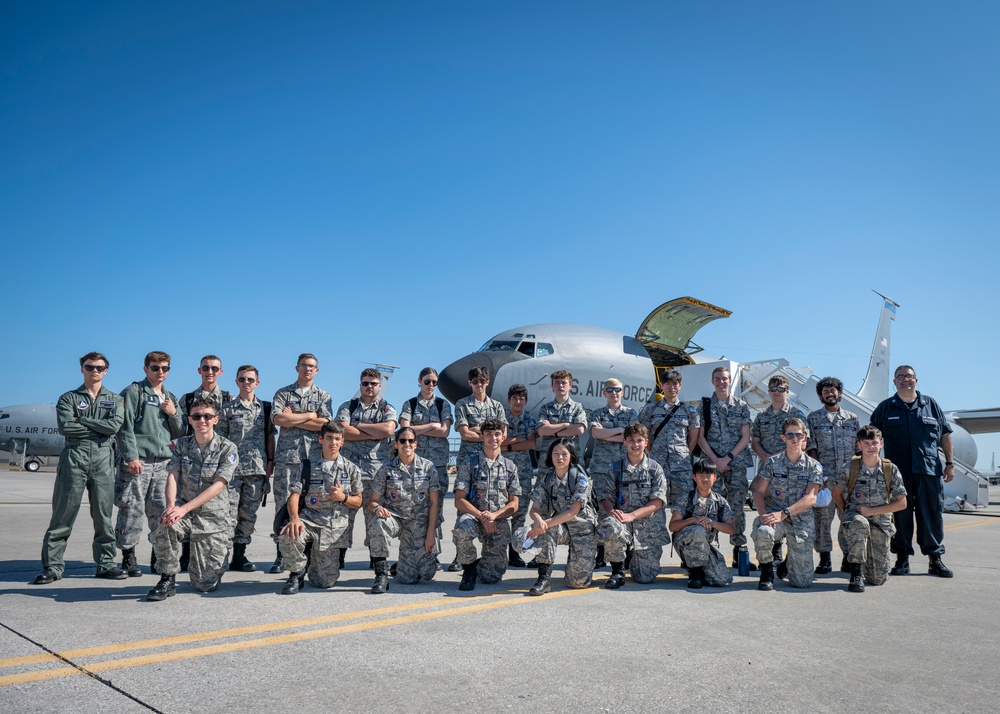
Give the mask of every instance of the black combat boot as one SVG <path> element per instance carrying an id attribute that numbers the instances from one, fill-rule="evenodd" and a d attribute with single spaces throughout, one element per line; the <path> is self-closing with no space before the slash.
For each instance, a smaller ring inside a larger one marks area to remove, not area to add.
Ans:
<path id="1" fill-rule="evenodd" d="M 783 561 L 782 552 L 782 541 L 778 541 L 773 544 L 772 549 L 772 561 L 774 565 L 776 565 Z"/>
<path id="2" fill-rule="evenodd" d="M 126 571 L 128 577 L 139 577 L 143 574 L 137 562 L 134 548 L 122 549 L 122 561 L 121 568 Z"/>
<path id="3" fill-rule="evenodd" d="M 150 564 L 150 570 L 151 574 L 157 574 L 157 569 L 156 567 L 157 559 L 155 551 L 154 549 L 151 553 Z"/>
<path id="4" fill-rule="evenodd" d="M 347 550 L 346 548 L 341 548 L 338 558 L 339 564 L 339 568 L 342 569 L 345 567 L 346 554 Z"/>
<path id="5" fill-rule="evenodd" d="M 159 581 L 147 594 L 146 599 L 149 601 L 162 601 L 169 597 L 174 596 L 176 592 L 175 575 L 162 575 Z"/>
<path id="6" fill-rule="evenodd" d="M 552 568 L 551 564 L 538 563 L 538 577 L 536 581 L 529 590 L 528 595 L 533 596 L 540 596 L 550 591 L 550 581 Z"/>
<path id="7" fill-rule="evenodd" d="M 849 592 L 861 593 L 865 592 L 865 586 L 862 574 L 862 564 L 858 563 L 849 563 L 851 576 L 848 588 Z"/>
<path id="8" fill-rule="evenodd" d="M 371 590 L 371 594 L 384 594 L 389 588 L 389 572 L 388 564 L 383 557 L 378 559 L 374 559 L 375 581 Z"/>
<path id="9" fill-rule="evenodd" d="M 687 587 L 691 589 L 703 589 L 704 571 L 702 567 L 696 567 L 689 570 L 689 580 Z"/>
<path id="10" fill-rule="evenodd" d="M 525 567 L 526 565 L 518 552 L 514 549 L 512 545 L 508 545 L 508 566 L 513 567 Z"/>
<path id="11" fill-rule="evenodd" d="M 940 555 L 929 555 L 928 573 L 943 578 L 953 578 L 953 571 L 943 563 Z"/>
<path id="12" fill-rule="evenodd" d="M 908 556 L 902 555 L 898 555 L 895 565 L 890 571 L 891 575 L 897 576 L 910 574 L 910 568 L 908 560 Z"/>
<path id="13" fill-rule="evenodd" d="M 787 578 L 788 572 L 788 561 L 787 557 L 779 563 L 774 567 L 775 573 L 778 579 L 783 579 Z"/>
<path id="14" fill-rule="evenodd" d="M 447 566 L 447 572 L 457 572 L 462 570 L 462 566 L 457 562 L 457 555 L 452 563 Z"/>
<path id="15" fill-rule="evenodd" d="M 188 570 L 190 559 L 190 552 L 191 550 L 190 541 L 184 541 L 182 544 L 182 549 L 179 561 L 180 572 L 188 572 Z"/>
<path id="16" fill-rule="evenodd" d="M 851 566 L 852 564 L 848 562 L 846 554 L 845 556 L 844 554 L 841 564 L 840 568 L 840 572 L 845 573 L 851 573 L 852 571 Z"/>
<path id="17" fill-rule="evenodd" d="M 463 566 L 463 575 L 459 586 L 459 590 L 464 591 L 470 591 L 475 588 L 477 580 L 477 570 L 479 562 L 479 558 L 477 560 L 470 564 Z"/>
<path id="18" fill-rule="evenodd" d="M 268 571 L 271 574 L 278 574 L 284 572 L 286 568 L 282 554 L 276 544 L 276 551 L 277 553 L 275 561 Z"/>
<path id="19" fill-rule="evenodd" d="M 605 559 L 605 553 L 603 543 L 597 547 L 597 551 L 595 559 L 595 564 L 594 569 L 600 569 L 606 567 L 607 563 Z"/>
<path id="20" fill-rule="evenodd" d="M 229 568 L 230 571 L 245 572 L 254 572 L 256 569 L 252 563 L 247 560 L 245 553 L 247 544 L 239 543 L 233 543 L 233 556 Z"/>
<path id="21" fill-rule="evenodd" d="M 831 552 L 820 552 L 820 556 L 819 563 L 814 571 L 816 575 L 828 574 L 832 572 Z"/>
<path id="22" fill-rule="evenodd" d="M 52 568 L 46 567 L 41 574 L 38 575 L 32 582 L 32 584 L 39 585 L 46 585 L 61 579 L 61 576 L 56 573 Z"/>
<path id="23" fill-rule="evenodd" d="M 605 582 L 604 589 L 619 589 L 625 584 L 624 566 L 624 562 L 611 562 L 612 573 L 608 580 Z"/>
<path id="24" fill-rule="evenodd" d="M 289 595 L 297 594 L 304 585 L 305 577 L 305 572 L 301 573 L 290 573 L 287 581 L 282 590 L 282 594 Z"/>
<path id="25" fill-rule="evenodd" d="M 763 591 L 774 591 L 774 569 L 772 563 L 762 563 L 760 566 L 760 575 L 759 579 L 758 590 Z"/>

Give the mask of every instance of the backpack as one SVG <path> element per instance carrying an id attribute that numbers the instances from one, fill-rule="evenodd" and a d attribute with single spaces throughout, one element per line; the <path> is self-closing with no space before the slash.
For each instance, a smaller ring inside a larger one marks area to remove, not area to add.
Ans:
<path id="1" fill-rule="evenodd" d="M 849 477 L 845 493 L 849 495 L 854 489 L 860 473 L 861 456 L 853 456 L 850 463 Z M 892 463 L 889 459 L 881 458 L 882 473 L 886 489 L 887 503 L 892 501 L 891 486 L 893 473 L 892 468 Z"/>

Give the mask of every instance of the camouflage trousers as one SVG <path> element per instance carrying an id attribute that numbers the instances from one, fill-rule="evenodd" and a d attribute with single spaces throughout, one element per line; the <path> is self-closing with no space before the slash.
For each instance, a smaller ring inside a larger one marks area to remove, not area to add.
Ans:
<path id="1" fill-rule="evenodd" d="M 810 586 L 814 578 L 814 570 L 812 544 L 813 536 L 811 529 L 795 529 L 794 522 L 786 519 L 773 526 L 761 525 L 759 517 L 754 520 L 752 534 L 758 562 L 762 565 L 773 562 L 773 554 L 772 549 L 776 541 L 785 541 L 788 547 L 787 563 L 788 567 L 788 584 L 794 587 L 805 588 Z"/>
<path id="2" fill-rule="evenodd" d="M 543 564 L 551 564 L 555 562 L 557 545 L 569 545 L 569 558 L 565 572 L 565 585 L 570 588 L 587 588 L 591 583 L 597 548 L 597 539 L 594 525 L 585 521 L 575 520 L 549 529 L 535 540 L 541 551 L 537 557 L 537 562 Z"/>
<path id="3" fill-rule="evenodd" d="M 278 545 L 289 571 L 295 573 L 303 573 L 307 567 L 306 546 L 312 542 L 312 547 L 308 564 L 308 576 L 310 584 L 319 588 L 331 588 L 337 583 L 340 573 L 339 557 L 342 549 L 346 547 L 347 527 L 335 528 L 325 527 L 303 520 L 304 529 L 296 540 L 283 533 L 279 536 Z"/>
<path id="4" fill-rule="evenodd" d="M 301 463 L 293 463 L 277 462 L 274 467 L 272 474 L 272 491 L 271 498 L 276 514 L 287 502 L 292 480 L 301 480 L 302 467 Z M 272 534 L 272 538 L 277 540 L 277 534 Z"/>
<path id="5" fill-rule="evenodd" d="M 829 505 L 822 507 L 816 507 L 812 509 L 814 518 L 815 528 L 814 548 L 817 553 L 832 552 L 832 539 L 831 532 L 835 512 L 839 517 L 842 525 L 838 531 L 838 543 L 843 554 L 848 552 L 843 530 L 843 513 L 832 501 Z"/>
<path id="6" fill-rule="evenodd" d="M 669 543 L 669 536 L 664 525 L 650 520 L 658 515 L 657 514 L 628 523 L 624 523 L 606 514 L 601 517 L 596 530 L 598 541 L 604 545 L 607 561 L 614 563 L 622 563 L 626 558 L 626 552 L 630 547 L 633 551 L 629 571 L 633 580 L 638 583 L 649 583 L 654 581 L 661 571 L 660 562 L 664 545 Z"/>
<path id="7" fill-rule="evenodd" d="M 847 545 L 845 552 L 849 563 L 863 563 L 863 574 L 866 581 L 873 585 L 881 585 L 887 580 L 890 568 L 890 542 L 895 529 L 891 521 L 886 526 L 861 515 L 852 509 L 847 511 L 842 528 L 843 538 Z"/>
<path id="8" fill-rule="evenodd" d="M 229 485 L 229 496 L 233 529 L 233 542 L 239 544 L 249 544 L 254 531 L 258 513 L 264 493 L 263 487 L 265 479 L 264 475 L 247 475 L 243 476 L 235 476 Z"/>
<path id="9" fill-rule="evenodd" d="M 731 545 L 735 547 L 746 545 L 747 541 L 745 533 L 746 525 L 745 505 L 749 487 L 746 477 L 746 467 L 731 467 L 725 472 L 720 474 L 713 489 L 726 499 L 735 514 L 734 533 L 729 537 Z M 688 490 L 693 487 L 693 482 L 688 486 Z"/>
<path id="10" fill-rule="evenodd" d="M 704 580 L 709 586 L 721 587 L 731 585 L 733 581 L 731 570 L 727 565 L 725 557 L 713 544 L 716 531 L 711 532 L 699 524 L 692 524 L 687 526 L 674 535 L 673 542 L 675 550 L 688 568 L 702 568 L 704 573 Z"/>
<path id="11" fill-rule="evenodd" d="M 181 544 L 185 539 L 189 539 L 191 553 L 188 571 L 191 584 L 200 591 L 207 592 L 214 590 L 218 585 L 226 569 L 230 546 L 230 538 L 227 526 L 214 533 L 192 533 L 190 518 L 182 518 L 172 526 L 159 526 L 152 536 L 153 550 L 157 559 L 157 572 L 162 575 L 176 575 L 180 569 Z"/>
<path id="12" fill-rule="evenodd" d="M 518 508 L 511 518 L 511 527 L 513 532 L 520 528 L 525 524 L 528 510 L 530 506 L 530 496 L 533 486 L 533 474 L 531 470 L 522 471 L 519 467 L 519 481 L 521 489 L 521 494 L 518 498 Z"/>
<path id="13" fill-rule="evenodd" d="M 127 465 L 123 462 L 116 477 L 115 488 L 115 503 L 119 508 L 115 531 L 117 544 L 120 549 L 130 549 L 138 546 L 142 532 L 144 515 L 148 526 L 150 542 L 159 525 L 159 519 L 166 507 L 165 491 L 168 459 L 141 459 L 142 470 L 140 474 L 132 475 L 127 472 Z"/>
<path id="14" fill-rule="evenodd" d="M 453 539 L 456 546 L 458 563 L 463 566 L 473 563 L 477 558 L 477 550 L 474 541 L 478 538 L 482 544 L 482 553 L 477 569 L 477 577 L 484 583 L 495 583 L 500 581 L 507 568 L 507 548 L 511 541 L 511 523 L 509 519 L 495 521 L 496 532 L 488 535 L 481 524 L 472 515 L 463 513 L 458 518 L 453 533 Z"/>
<path id="15" fill-rule="evenodd" d="M 399 538 L 399 554 L 395 580 L 403 584 L 412 584 L 422 581 L 430 581 L 435 577 L 437 569 L 436 557 L 440 552 L 440 546 L 437 541 L 429 554 L 425 552 L 424 544 L 428 524 L 426 519 L 404 518 L 392 515 L 384 519 L 372 515 L 368 520 L 369 546 L 371 558 L 388 558 L 390 538 Z"/>
<path id="16" fill-rule="evenodd" d="M 667 501 L 664 505 L 664 509 L 668 514 L 673 506 L 680 503 L 694 487 L 693 476 L 693 470 L 689 467 L 685 470 L 680 469 L 671 471 L 665 471 L 667 491 Z"/>

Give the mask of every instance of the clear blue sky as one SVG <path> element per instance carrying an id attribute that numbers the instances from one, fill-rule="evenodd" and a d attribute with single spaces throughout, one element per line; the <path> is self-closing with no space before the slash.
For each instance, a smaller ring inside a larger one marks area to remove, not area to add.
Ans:
<path id="1" fill-rule="evenodd" d="M 118 390 L 141 375 L 142 355 L 163 348 L 175 358 L 168 386 L 180 393 L 197 385 L 196 360 L 207 351 L 223 356 L 227 382 L 244 361 L 260 366 L 264 395 L 293 380 L 296 354 L 312 350 L 320 359 L 319 383 L 339 401 L 354 393 L 362 360 L 401 365 L 386 394 L 397 405 L 410 396 L 420 367 L 446 365 L 505 328 L 536 322 L 580 322 L 631 332 L 655 305 L 688 294 L 734 311 L 697 336 L 708 352 L 743 361 L 782 356 L 860 387 L 880 305 L 872 287 L 902 303 L 894 329 L 893 361 L 916 365 L 923 390 L 951 409 L 996 406 L 996 307 L 1000 179 L 997 124 L 1000 113 L 1000 5 L 994 2 L 758 3 L 526 3 L 62 3 L 5 2 L 0 8 L 0 226 L 3 247 L 4 347 L 0 352 L 0 404 L 49 401 L 78 383 L 78 355 L 95 348 L 111 357 L 108 385 Z M 980 439 L 980 464 L 1000 447 L 1000 438 Z"/>

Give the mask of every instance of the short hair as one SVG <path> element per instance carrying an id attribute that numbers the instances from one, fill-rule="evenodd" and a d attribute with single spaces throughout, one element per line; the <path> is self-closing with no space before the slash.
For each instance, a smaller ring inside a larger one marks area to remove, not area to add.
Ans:
<path id="1" fill-rule="evenodd" d="M 409 431 L 414 438 L 416 438 L 416 435 L 412 428 L 408 426 L 403 426 L 396 431 L 394 435 L 394 442 L 398 443 L 401 438 L 403 433 Z"/>
<path id="2" fill-rule="evenodd" d="M 246 372 L 250 371 L 254 371 L 259 380 L 259 372 L 255 366 L 251 365 L 241 365 L 237 370 L 237 377 Z"/>
<path id="3" fill-rule="evenodd" d="M 472 381 L 478 379 L 484 379 L 489 382 L 490 378 L 490 373 L 487 367 L 481 366 L 477 366 L 469 370 L 468 377 L 468 381 Z"/>
<path id="4" fill-rule="evenodd" d="M 168 353 L 160 351 L 151 351 L 144 357 L 144 367 L 148 368 L 151 363 L 156 362 L 165 362 L 170 363 L 171 359 Z"/>
<path id="5" fill-rule="evenodd" d="M 417 378 L 421 380 L 425 377 L 431 375 L 438 376 L 438 372 L 434 368 L 430 367 L 424 367 L 420 372 Z"/>
<path id="6" fill-rule="evenodd" d="M 634 422 L 629 424 L 624 428 L 623 435 L 623 439 L 627 440 L 631 437 L 638 434 L 640 436 L 648 440 L 649 436 L 649 430 L 645 425 L 639 422 Z"/>
<path id="7" fill-rule="evenodd" d="M 193 400 L 188 411 L 189 416 L 195 409 L 202 408 L 210 408 L 214 414 L 218 415 L 218 408 L 213 400 L 200 398 Z"/>
<path id="8" fill-rule="evenodd" d="M 694 462 L 692 470 L 693 475 L 708 473 L 717 476 L 717 465 L 709 459 L 704 457 L 702 457 Z"/>
<path id="9" fill-rule="evenodd" d="M 893 377 L 895 378 L 900 370 L 906 369 L 912 371 L 916 377 L 916 370 L 911 366 L 906 364 L 897 366 L 893 373 Z"/>
<path id="10" fill-rule="evenodd" d="M 616 386 L 622 387 L 623 383 L 619 379 L 615 378 L 610 378 L 604 381 L 604 387 L 605 389 L 609 387 Z"/>
<path id="11" fill-rule="evenodd" d="M 834 388 L 842 394 L 844 390 L 842 381 L 834 377 L 825 377 L 817 382 L 816 389 L 817 394 L 820 398 L 824 389 L 830 388 Z"/>
<path id="12" fill-rule="evenodd" d="M 108 359 L 100 352 L 93 351 L 86 354 L 80 358 L 80 366 L 83 367 L 86 361 L 91 361 L 100 360 L 104 362 L 106 367 L 110 366 Z"/>
<path id="13" fill-rule="evenodd" d="M 577 450 L 573 440 L 565 437 L 559 437 L 551 443 L 547 452 L 545 462 L 545 466 L 550 468 L 553 467 L 551 456 L 555 447 L 560 445 L 566 447 L 570 454 L 571 465 L 575 465 L 579 464 L 579 458 Z"/>
<path id="14" fill-rule="evenodd" d="M 480 434 L 484 433 L 487 431 L 499 431 L 504 432 L 506 429 L 506 425 L 500 420 L 496 418 L 488 418 L 480 424 Z"/>
<path id="15" fill-rule="evenodd" d="M 673 383 L 682 384 L 682 376 L 678 369 L 669 369 L 662 372 L 659 380 L 660 384 Z"/>
<path id="16" fill-rule="evenodd" d="M 770 378 L 768 382 L 768 388 L 779 387 L 785 387 L 786 389 L 789 387 L 789 383 L 788 379 L 781 375 L 775 375 Z"/>
<path id="17" fill-rule="evenodd" d="M 370 367 L 366 368 L 361 372 L 360 379 L 370 378 L 378 380 L 379 384 L 381 384 L 381 375 L 379 371 Z"/>
<path id="18" fill-rule="evenodd" d="M 212 360 L 222 362 L 221 358 L 213 354 L 209 354 L 202 357 L 199 362 L 199 365 L 203 363 L 207 360 Z"/>
<path id="19" fill-rule="evenodd" d="M 857 441 L 870 440 L 882 440 L 882 432 L 876 427 L 870 424 L 861 427 L 857 433 Z"/>
<path id="20" fill-rule="evenodd" d="M 555 371 L 551 375 L 551 381 L 560 380 L 566 379 L 571 383 L 573 378 L 571 373 L 567 370 L 560 369 Z"/>
<path id="21" fill-rule="evenodd" d="M 720 366 L 713 369 L 711 376 L 713 380 L 716 373 L 725 372 L 731 376 L 731 372 L 726 366 Z"/>
<path id="22" fill-rule="evenodd" d="M 806 432 L 806 426 L 803 420 L 797 417 L 788 417 L 784 422 L 782 426 L 782 434 L 784 435 L 787 431 L 788 427 L 792 426 L 796 426 Z"/>
<path id="23" fill-rule="evenodd" d="M 321 439 L 324 436 L 329 433 L 337 435 L 344 436 L 345 432 L 343 425 L 341 422 L 331 420 L 326 422 L 321 426 L 319 434 Z"/>
<path id="24" fill-rule="evenodd" d="M 508 401 L 516 396 L 520 396 L 527 400 L 528 394 L 526 386 L 522 384 L 512 384 L 509 388 L 507 397 Z"/>
<path id="25" fill-rule="evenodd" d="M 303 353 L 298 356 L 297 360 L 296 365 L 300 364 L 304 359 L 311 359 L 317 362 L 318 366 L 318 360 L 314 354 L 310 353 Z"/>

